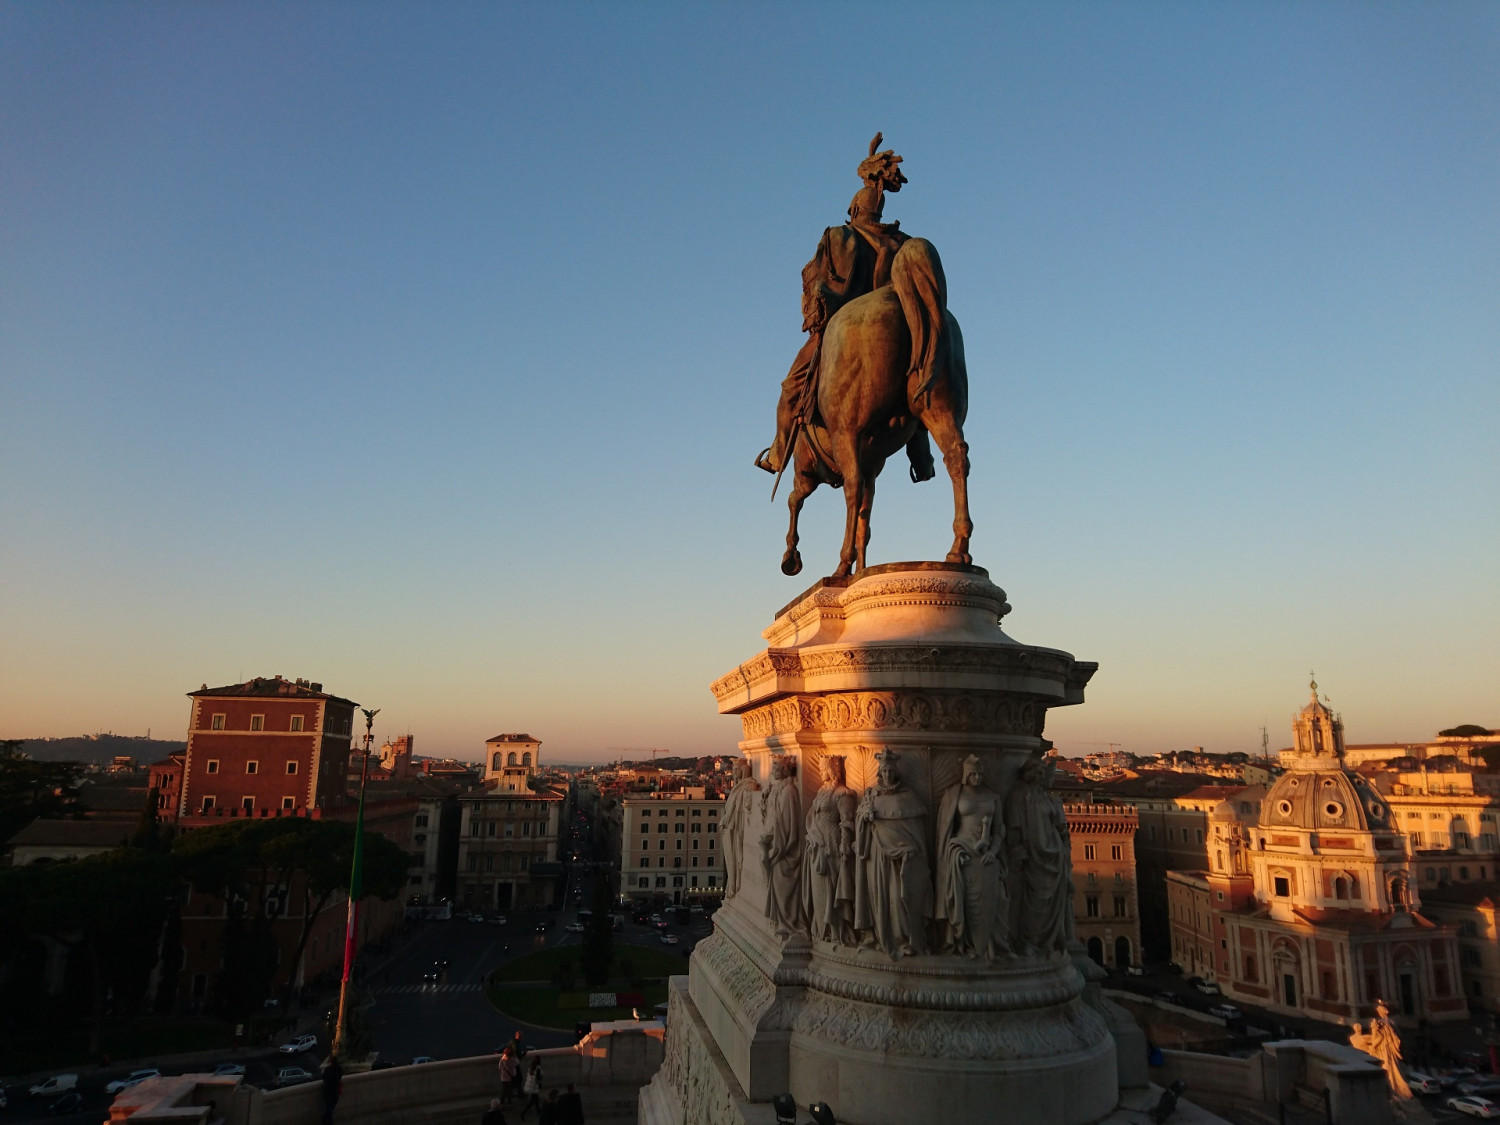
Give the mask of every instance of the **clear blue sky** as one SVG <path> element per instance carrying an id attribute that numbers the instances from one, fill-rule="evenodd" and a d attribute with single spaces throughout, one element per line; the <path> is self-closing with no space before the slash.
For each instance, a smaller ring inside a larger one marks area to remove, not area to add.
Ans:
<path id="1" fill-rule="evenodd" d="M 1012 634 L 1102 663 L 1085 707 L 1055 713 L 1048 730 L 1066 753 L 1117 740 L 1131 749 L 1255 749 L 1263 721 L 1282 744 L 1313 668 L 1358 740 L 1423 737 L 1459 721 L 1500 726 L 1500 464 L 1500 5 L 1488 4 L 657 5 L 6 4 L 0 21 L 0 737 L 106 730 L 182 737 L 189 689 L 260 675 L 306 676 L 382 711 L 377 734 L 414 731 L 419 751 L 475 755 L 488 734 L 527 729 L 565 760 L 636 746 L 711 753 L 733 747 L 739 724 L 716 716 L 707 683 L 756 651 L 771 612 L 835 564 L 843 500 L 824 490 L 807 507 L 802 578 L 778 573 L 786 510 L 749 461 L 770 440 L 777 384 L 800 343 L 799 272 L 824 226 L 842 221 L 870 135 L 882 129 L 912 181 L 886 212 L 940 247 L 970 360 L 975 556 L 1010 593 Z M 890 471 L 877 498 L 871 562 L 943 556 L 952 508 L 942 480 L 917 488 Z"/>

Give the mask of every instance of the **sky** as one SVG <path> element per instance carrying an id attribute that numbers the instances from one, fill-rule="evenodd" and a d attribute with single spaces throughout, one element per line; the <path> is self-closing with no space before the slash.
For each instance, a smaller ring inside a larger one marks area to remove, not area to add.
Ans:
<path id="1" fill-rule="evenodd" d="M 1313 670 L 1357 741 L 1425 738 L 1458 722 L 1500 727 L 1500 463 L 1500 5 L 1273 3 L 897 5 L 8 3 L 0 18 L 0 738 L 104 731 L 182 739 L 191 689 L 282 673 L 381 709 L 376 737 L 411 731 L 419 753 L 476 758 L 497 731 L 530 731 L 553 759 L 583 761 L 660 746 L 684 754 L 732 751 L 739 722 L 717 715 L 708 684 L 760 650 L 773 612 L 837 564 L 843 497 L 822 489 L 804 511 L 801 577 L 779 573 L 787 509 L 750 461 L 772 438 L 777 387 L 800 344 L 800 271 L 825 227 L 842 222 L 870 137 L 880 129 L 911 180 L 885 213 L 939 248 L 968 355 L 975 560 L 1009 593 L 1009 634 L 1100 662 L 1085 705 L 1052 712 L 1047 734 L 1068 755 L 1100 748 L 1258 750 L 1262 725 L 1283 746 Z M 943 557 L 953 510 L 945 477 L 916 487 L 893 465 L 875 497 L 870 563 Z"/>

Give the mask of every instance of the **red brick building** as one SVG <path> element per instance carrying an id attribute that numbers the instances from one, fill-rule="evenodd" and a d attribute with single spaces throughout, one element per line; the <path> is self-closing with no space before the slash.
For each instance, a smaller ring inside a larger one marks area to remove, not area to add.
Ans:
<path id="1" fill-rule="evenodd" d="M 356 702 L 323 692 L 321 684 L 300 679 L 289 681 L 279 676 L 215 688 L 204 687 L 189 694 L 193 700 L 175 820 L 201 823 L 232 815 L 304 815 L 308 809 L 335 809 L 347 800 L 345 779 L 350 753 Z"/>

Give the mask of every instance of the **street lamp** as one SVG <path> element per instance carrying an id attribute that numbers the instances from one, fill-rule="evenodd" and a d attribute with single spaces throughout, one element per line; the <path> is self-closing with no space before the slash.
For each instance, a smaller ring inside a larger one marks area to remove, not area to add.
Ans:
<path id="1" fill-rule="evenodd" d="M 351 974 L 357 950 L 358 906 L 362 893 L 362 849 L 363 817 L 373 723 L 380 709 L 361 709 L 367 722 L 356 821 L 346 926 L 345 952 L 340 991 L 338 1014 L 331 1053 L 336 1059 L 344 1048 L 348 1030 L 348 1003 Z"/>

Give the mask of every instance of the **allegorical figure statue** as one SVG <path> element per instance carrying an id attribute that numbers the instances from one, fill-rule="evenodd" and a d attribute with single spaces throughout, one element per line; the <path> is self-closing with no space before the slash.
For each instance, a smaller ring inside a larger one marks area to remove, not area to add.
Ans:
<path id="1" fill-rule="evenodd" d="M 807 816 L 803 863 L 804 904 L 813 939 L 847 945 L 853 945 L 854 853 L 854 830 L 857 795 L 846 785 L 845 760 L 842 756 L 826 756 L 823 760 L 823 784 L 814 797 Z"/>
<path id="2" fill-rule="evenodd" d="M 1069 831 L 1061 804 L 1049 790 L 1055 766 L 1041 757 L 1027 760 L 1007 801 L 1006 818 L 1008 822 L 1015 887 L 1013 909 L 1017 946 L 1026 955 L 1041 955 L 1065 950 L 1073 932 L 1071 862 Z"/>
<path id="3" fill-rule="evenodd" d="M 984 785 L 981 759 L 972 755 L 964 760 L 962 781 L 942 794 L 937 821 L 936 918 L 942 926 L 944 950 L 989 960 L 998 952 L 1008 952 L 1009 905 L 1005 887 L 1007 864 L 1002 846 L 1005 839 L 999 797 Z"/>
<path id="4" fill-rule="evenodd" d="M 763 832 L 759 840 L 767 885 L 766 914 L 778 936 L 786 937 L 805 928 L 802 906 L 801 869 L 803 846 L 799 796 L 795 774 L 796 761 L 782 754 L 772 758 L 772 781 L 762 793 Z"/>
<path id="5" fill-rule="evenodd" d="M 846 526 L 837 577 L 865 567 L 874 482 L 887 458 L 905 446 L 914 482 L 936 475 L 928 435 L 940 446 L 954 489 L 954 540 L 946 560 L 969 564 L 972 529 L 967 498 L 968 448 L 963 436 L 968 388 L 961 332 L 947 305 L 946 281 L 938 253 L 929 241 L 904 235 L 896 223 L 882 223 L 885 195 L 906 183 L 899 154 L 878 150 L 883 136 L 877 134 L 857 171 L 864 184 L 849 206 L 849 223 L 825 229 L 813 259 L 803 268 L 803 328 L 809 335 L 781 386 L 775 442 L 756 458 L 756 465 L 778 476 L 790 465 L 794 470 L 783 573 L 800 573 L 797 521 L 805 497 L 821 484 L 845 489 Z"/>
<path id="6" fill-rule="evenodd" d="M 898 754 L 888 749 L 877 755 L 877 781 L 862 794 L 856 813 L 856 869 L 855 928 L 866 936 L 864 944 L 878 947 L 894 958 L 927 952 L 926 922 L 933 916 L 933 893 L 925 822 L 926 812 L 921 797 L 903 784 L 897 770 Z"/>
<path id="7" fill-rule="evenodd" d="M 1380 1063 L 1386 1074 L 1392 1096 L 1398 1099 L 1411 1099 L 1413 1094 L 1400 1070 L 1401 1051 L 1399 1036 L 1389 1018 L 1389 1008 L 1382 999 L 1376 999 L 1376 1017 L 1370 1022 L 1368 1032 L 1363 1031 L 1360 1024 L 1356 1023 L 1350 1038 L 1350 1045 L 1372 1056 Z"/>
<path id="8" fill-rule="evenodd" d="M 760 786 L 750 774 L 749 762 L 740 758 L 733 765 L 733 782 L 721 815 L 720 836 L 726 870 L 724 901 L 732 897 L 739 891 L 743 860 L 743 846 L 746 824 L 753 807 L 754 794 L 760 790 Z"/>

